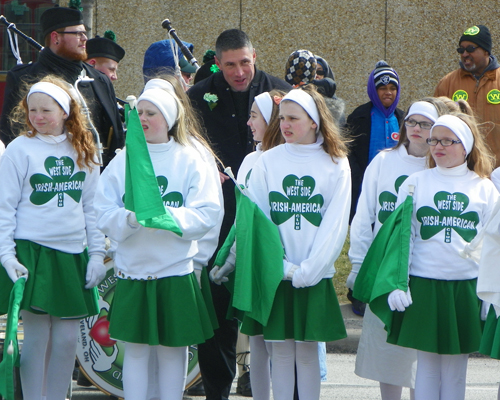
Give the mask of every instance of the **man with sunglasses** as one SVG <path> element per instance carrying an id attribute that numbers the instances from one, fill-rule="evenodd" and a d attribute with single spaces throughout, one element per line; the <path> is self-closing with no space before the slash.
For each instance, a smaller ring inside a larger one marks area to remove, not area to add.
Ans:
<path id="1" fill-rule="evenodd" d="M 88 38 L 83 19 L 82 13 L 77 9 L 61 7 L 54 7 L 46 10 L 41 16 L 40 21 L 45 46 L 41 51 L 37 62 L 17 66 L 11 69 L 7 75 L 2 114 L 0 120 L 0 138 L 7 146 L 16 136 L 18 127 L 10 125 L 10 113 L 22 98 L 25 83 L 32 84 L 49 74 L 58 76 L 73 86 L 81 73 L 95 80 L 79 84 L 79 89 L 85 98 L 91 114 L 93 123 L 99 133 L 104 150 L 103 159 L 104 167 L 113 158 L 116 149 L 124 146 L 124 134 L 116 102 L 115 93 L 109 77 L 82 61 L 87 60 L 86 43 Z"/>
<path id="2" fill-rule="evenodd" d="M 447 96 L 456 101 L 460 99 L 466 100 L 477 114 L 480 123 L 486 123 L 483 131 L 486 136 L 487 142 L 496 156 L 496 167 L 500 166 L 500 65 L 495 56 L 491 54 L 492 46 L 492 41 L 490 33 L 487 27 L 482 25 L 477 25 L 467 29 L 460 38 L 457 50 L 460 58 L 460 68 L 448 74 L 440 80 L 435 90 L 434 96 Z"/>

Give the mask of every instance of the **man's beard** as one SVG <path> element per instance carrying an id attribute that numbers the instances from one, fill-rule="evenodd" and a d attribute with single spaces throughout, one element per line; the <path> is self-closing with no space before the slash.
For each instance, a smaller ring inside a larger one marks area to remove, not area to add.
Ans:
<path id="1" fill-rule="evenodd" d="M 85 61 L 87 58 L 87 54 L 85 49 L 83 52 L 84 53 L 78 52 L 72 49 L 68 49 L 67 47 L 63 46 L 62 46 L 58 49 L 57 53 L 60 57 L 74 61 Z"/>

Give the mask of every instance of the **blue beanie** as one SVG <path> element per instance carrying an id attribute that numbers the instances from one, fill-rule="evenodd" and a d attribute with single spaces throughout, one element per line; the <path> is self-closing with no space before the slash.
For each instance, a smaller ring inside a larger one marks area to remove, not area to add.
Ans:
<path id="1" fill-rule="evenodd" d="M 146 76 L 150 76 L 166 68 L 170 68 L 174 70 L 176 66 L 170 42 L 171 39 L 167 39 L 156 42 L 150 45 L 150 47 L 145 52 L 143 64 L 143 74 Z M 192 73 L 196 72 L 196 68 L 187 62 L 187 66 L 181 66 L 181 70 L 184 72 Z M 194 48 L 194 44 L 182 41 L 182 43 L 193 53 Z M 179 47 L 178 52 L 178 57 L 181 61 L 184 57 Z"/>

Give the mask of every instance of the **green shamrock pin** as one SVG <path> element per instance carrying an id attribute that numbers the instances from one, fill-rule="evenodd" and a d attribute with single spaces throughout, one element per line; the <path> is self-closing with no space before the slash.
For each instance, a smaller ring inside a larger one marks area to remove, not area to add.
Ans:
<path id="1" fill-rule="evenodd" d="M 30 180 L 30 184 L 33 190 L 29 200 L 35 205 L 42 205 L 50 201 L 54 196 L 58 196 L 57 207 L 64 207 L 64 194 L 68 195 L 77 203 L 81 200 L 83 185 L 86 176 L 86 172 L 80 171 L 73 175 L 74 169 L 74 162 L 71 158 L 66 156 L 59 158 L 51 156 L 46 159 L 44 163 L 45 169 L 50 176 L 38 173 L 31 176 Z"/>
<path id="2" fill-rule="evenodd" d="M 420 208 L 417 212 L 417 219 L 421 224 L 420 232 L 422 239 L 426 240 L 437 234 L 445 228 L 445 243 L 451 243 L 451 232 L 453 228 L 466 242 L 471 242 L 477 233 L 476 227 L 479 220 L 478 212 L 472 212 L 462 213 L 467 209 L 469 202 L 469 198 L 464 194 L 460 193 L 438 192 L 434 197 L 434 202 L 437 209 L 426 206 Z"/>
<path id="3" fill-rule="evenodd" d="M 173 192 L 167 193 L 168 181 L 165 176 L 157 176 L 157 180 L 160 193 L 165 206 L 170 206 L 176 208 L 183 206 L 183 197 L 181 193 L 177 192 Z"/>
<path id="4" fill-rule="evenodd" d="M 382 225 L 385 221 L 392 213 L 395 209 L 395 207 L 397 200 L 397 195 L 394 194 L 388 191 L 385 191 L 379 194 L 379 203 L 381 207 L 378 214 L 378 220 Z M 394 186 L 397 194 L 401 185 L 406 179 L 409 176 L 403 175 L 396 179 Z"/>
<path id="5" fill-rule="evenodd" d="M 288 175 L 283 180 L 282 185 L 285 195 L 279 192 L 269 192 L 269 198 L 271 210 L 270 212 L 272 221 L 279 226 L 293 216 L 295 217 L 295 223 L 294 230 L 301 230 L 301 215 L 315 226 L 319 226 L 322 220 L 321 209 L 324 203 L 323 195 L 319 194 L 312 196 L 315 186 L 315 182 L 313 178 L 309 176 L 305 176 L 300 178 L 294 175 Z"/>

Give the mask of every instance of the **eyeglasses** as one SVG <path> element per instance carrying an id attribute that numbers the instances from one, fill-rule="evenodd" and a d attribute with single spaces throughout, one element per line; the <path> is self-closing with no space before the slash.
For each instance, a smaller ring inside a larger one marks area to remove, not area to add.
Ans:
<path id="1" fill-rule="evenodd" d="M 433 124 L 432 122 L 425 122 L 427 121 L 418 122 L 412 119 L 410 119 L 405 121 L 405 125 L 409 127 L 414 127 L 418 124 L 420 128 L 424 130 L 429 130 L 432 128 Z"/>
<path id="2" fill-rule="evenodd" d="M 325 71 L 323 70 L 317 70 L 316 73 L 318 75 L 323 76 L 325 75 Z"/>
<path id="3" fill-rule="evenodd" d="M 467 52 L 468 53 L 472 53 L 480 46 L 476 46 L 470 45 L 466 47 L 459 47 L 458 46 L 457 51 L 459 54 L 463 54 L 466 50 Z"/>
<path id="4" fill-rule="evenodd" d="M 436 146 L 439 142 L 443 147 L 447 147 L 450 146 L 454 144 L 458 144 L 463 143 L 459 140 L 443 139 L 441 139 L 441 140 L 433 138 L 427 138 L 426 141 L 427 144 L 431 146 Z"/>
<path id="5" fill-rule="evenodd" d="M 80 39 L 84 38 L 82 37 L 88 38 L 87 36 L 87 32 L 85 31 L 62 31 L 64 32 L 55 31 L 59 34 L 71 34 L 75 35 Z"/>

